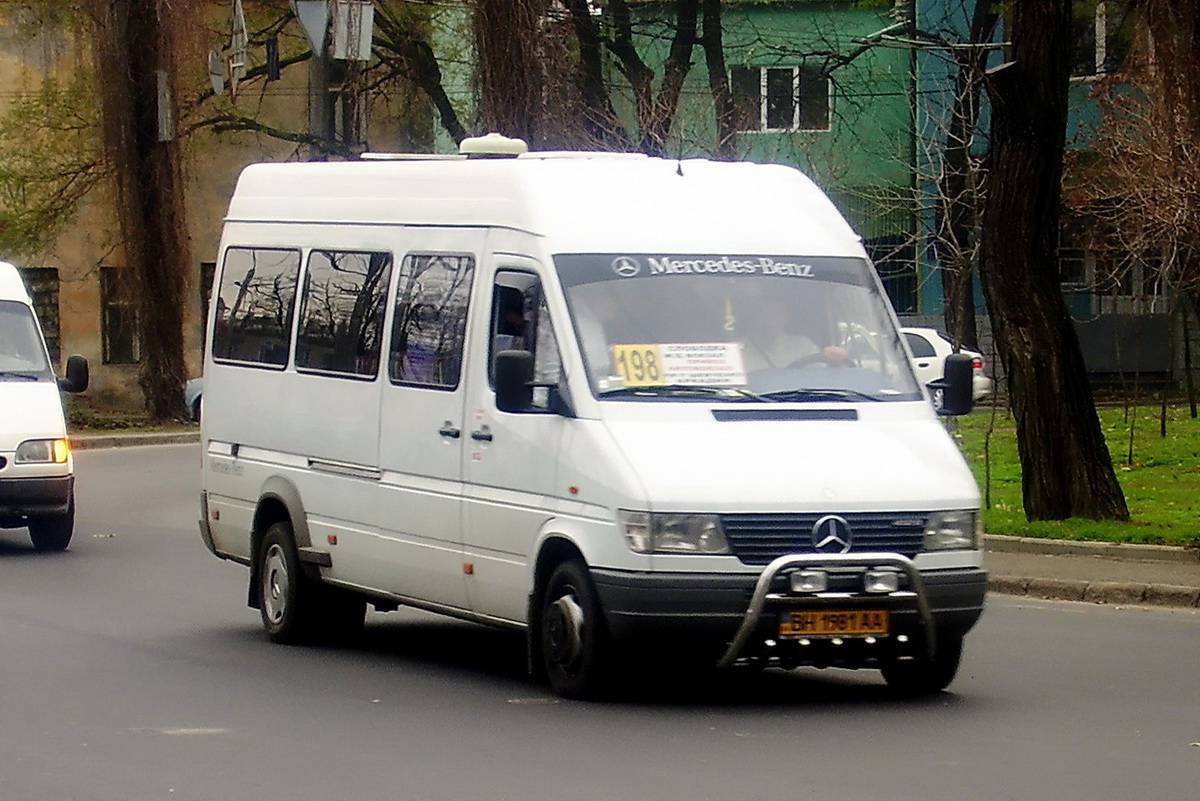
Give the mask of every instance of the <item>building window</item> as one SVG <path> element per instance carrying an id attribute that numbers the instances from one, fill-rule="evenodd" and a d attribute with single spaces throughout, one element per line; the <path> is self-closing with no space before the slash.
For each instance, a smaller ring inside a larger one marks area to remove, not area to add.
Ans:
<path id="1" fill-rule="evenodd" d="M 114 267 L 100 267 L 102 330 L 102 360 L 104 364 L 134 364 L 140 361 L 137 333 L 138 325 L 136 306 L 124 279 L 125 271 Z"/>
<path id="2" fill-rule="evenodd" d="M 820 68 L 799 66 L 795 67 L 732 68 L 730 72 L 730 86 L 738 116 L 740 131 L 773 131 L 828 130 L 830 126 L 829 77 Z"/>
<path id="3" fill-rule="evenodd" d="M 58 270 L 54 268 L 35 268 L 23 267 L 18 269 L 30 294 L 53 364 L 58 365 L 61 360 L 61 345 L 59 303 L 59 277 Z"/>
<path id="4" fill-rule="evenodd" d="M 1077 77 L 1095 76 L 1120 70 L 1132 46 L 1134 35 L 1133 0 L 1074 0 L 1072 26 L 1072 76 Z"/>
<path id="5" fill-rule="evenodd" d="M 1087 319 L 1098 314 L 1140 314 L 1163 313 L 1168 309 L 1168 290 L 1163 280 L 1161 257 L 1154 251 L 1136 253 L 1104 241 L 1095 230 L 1089 230 L 1078 222 L 1067 221 L 1061 233 L 1058 255 L 1060 282 L 1072 314 L 1077 319 Z"/>

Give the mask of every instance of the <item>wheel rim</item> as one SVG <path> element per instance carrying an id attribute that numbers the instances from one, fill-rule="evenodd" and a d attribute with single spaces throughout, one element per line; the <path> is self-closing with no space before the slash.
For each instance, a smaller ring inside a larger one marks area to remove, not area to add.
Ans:
<path id="1" fill-rule="evenodd" d="M 279 624 L 286 612 L 289 578 L 285 555 L 280 544 L 271 544 L 264 559 L 262 580 L 263 594 L 263 607 L 268 621 L 274 625 Z"/>
<path id="2" fill-rule="evenodd" d="M 583 650 L 585 616 L 582 608 L 572 591 L 568 590 L 546 607 L 545 651 L 550 663 L 570 672 L 579 660 Z"/>

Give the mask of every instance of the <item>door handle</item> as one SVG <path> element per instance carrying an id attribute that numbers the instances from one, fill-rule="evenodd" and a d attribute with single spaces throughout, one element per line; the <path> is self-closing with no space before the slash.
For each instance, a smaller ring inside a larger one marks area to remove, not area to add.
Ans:
<path id="1" fill-rule="evenodd" d="M 471 432 L 471 438 L 476 441 L 489 442 L 493 441 L 493 436 L 490 430 L 489 426 L 485 425 L 480 428 Z"/>
<path id="2" fill-rule="evenodd" d="M 439 436 L 446 437 L 453 439 L 458 439 L 461 435 L 461 430 L 453 425 L 451 421 L 446 421 L 438 430 Z"/>

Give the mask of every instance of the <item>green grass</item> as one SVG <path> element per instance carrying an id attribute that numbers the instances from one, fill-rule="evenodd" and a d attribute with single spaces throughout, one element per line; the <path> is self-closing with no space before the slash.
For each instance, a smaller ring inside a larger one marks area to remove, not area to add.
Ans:
<path id="1" fill-rule="evenodd" d="M 108 407 L 80 396 L 68 398 L 65 405 L 68 430 L 72 433 L 144 433 L 187 430 L 197 428 L 196 424 L 186 421 L 167 423 L 153 423 L 143 411 Z"/>
<path id="2" fill-rule="evenodd" d="M 1007 410 L 981 409 L 957 421 L 957 438 L 984 494 L 986 528 L 989 533 L 1044 538 L 1200 546 L 1200 421 L 1191 419 L 1187 405 L 1168 406 L 1166 438 L 1160 436 L 1159 406 L 1105 406 L 1098 410 L 1114 467 L 1132 517 L 1129 523 L 1074 518 L 1063 521 L 1028 522 L 1024 515 L 1014 422 Z M 985 456 L 985 440 L 990 443 L 990 481 Z M 1130 453 L 1132 428 L 1132 461 Z"/>

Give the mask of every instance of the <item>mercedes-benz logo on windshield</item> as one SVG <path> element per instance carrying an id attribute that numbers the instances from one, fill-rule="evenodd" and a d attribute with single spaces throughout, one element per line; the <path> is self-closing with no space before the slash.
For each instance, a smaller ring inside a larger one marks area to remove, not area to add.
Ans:
<path id="1" fill-rule="evenodd" d="M 819 519 L 812 528 L 811 539 L 815 551 L 828 554 L 841 554 L 849 552 L 851 547 L 852 537 L 850 526 L 844 518 L 834 515 L 828 515 Z"/>
<path id="2" fill-rule="evenodd" d="M 641 265 L 637 260 L 627 256 L 622 256 L 615 259 L 612 263 L 612 268 L 617 275 L 624 278 L 628 278 L 636 276 L 641 272 Z"/>

